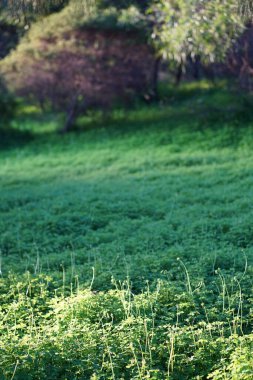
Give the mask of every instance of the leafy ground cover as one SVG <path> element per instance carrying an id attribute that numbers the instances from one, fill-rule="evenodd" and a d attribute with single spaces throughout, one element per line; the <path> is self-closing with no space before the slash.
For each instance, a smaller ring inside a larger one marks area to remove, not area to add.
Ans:
<path id="1" fill-rule="evenodd" d="M 253 167 L 252 155 L 253 141 L 253 118 L 250 98 L 239 97 L 233 92 L 202 83 L 185 85 L 161 104 L 148 107 L 141 105 L 132 110 L 116 110 L 106 119 L 97 113 L 80 119 L 75 132 L 65 136 L 56 135 L 55 131 L 61 118 L 41 115 L 31 107 L 24 110 L 12 124 L 16 131 L 15 140 L 7 138 L 0 151 L 0 247 L 1 251 L 0 308 L 0 379 L 172 379 L 253 379 L 252 349 L 253 299 L 253 229 L 252 225 Z"/>

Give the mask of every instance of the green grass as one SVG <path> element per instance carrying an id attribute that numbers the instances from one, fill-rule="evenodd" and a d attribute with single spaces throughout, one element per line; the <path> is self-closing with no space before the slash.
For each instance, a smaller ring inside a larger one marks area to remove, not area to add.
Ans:
<path id="1" fill-rule="evenodd" d="M 80 119 L 75 133 L 60 136 L 53 131 L 59 126 L 60 117 L 40 114 L 31 107 L 19 115 L 13 124 L 18 134 L 1 147 L 0 156 L 0 248 L 1 252 L 0 309 L 0 379 L 173 379 L 253 379 L 252 347 L 253 299 L 253 226 L 253 163 L 252 159 L 253 135 L 252 99 L 202 83 L 184 85 L 181 89 L 164 94 L 169 98 L 163 104 L 150 106 L 139 105 L 133 110 L 117 110 L 105 118 L 98 113 Z"/>

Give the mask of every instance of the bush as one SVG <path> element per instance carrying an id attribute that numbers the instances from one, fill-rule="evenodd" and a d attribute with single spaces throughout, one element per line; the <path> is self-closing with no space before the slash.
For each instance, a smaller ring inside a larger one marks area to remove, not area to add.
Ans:
<path id="1" fill-rule="evenodd" d="M 77 114 L 93 107 L 107 108 L 113 106 L 116 101 L 126 103 L 136 96 L 146 96 L 153 88 L 153 73 L 155 66 L 155 58 L 153 50 L 148 44 L 146 38 L 138 27 L 139 23 L 139 11 L 131 8 L 128 12 L 122 12 L 118 19 L 114 19 L 115 12 L 106 13 L 88 20 L 78 11 L 73 7 L 69 6 L 61 12 L 48 17 L 41 22 L 34 24 L 27 36 L 23 39 L 16 50 L 1 62 L 1 71 L 4 75 L 11 89 L 15 91 L 17 95 L 36 101 L 43 107 L 49 103 L 56 110 L 66 112 L 66 122 L 63 130 L 67 131 L 72 125 Z"/>

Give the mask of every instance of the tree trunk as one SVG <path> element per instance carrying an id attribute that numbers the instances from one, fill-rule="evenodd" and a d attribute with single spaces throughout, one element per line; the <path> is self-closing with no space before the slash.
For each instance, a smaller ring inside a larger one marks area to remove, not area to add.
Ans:
<path id="1" fill-rule="evenodd" d="M 176 86 L 179 86 L 180 83 L 183 75 L 183 66 L 181 62 L 178 67 L 176 72 L 175 83 Z"/>
<path id="2" fill-rule="evenodd" d="M 153 74 L 152 89 L 152 95 L 155 100 L 159 100 L 158 88 L 159 70 L 161 61 L 161 57 L 157 57 L 155 61 Z"/>
<path id="3" fill-rule="evenodd" d="M 60 131 L 60 133 L 66 133 L 70 131 L 73 128 L 74 122 L 76 118 L 77 111 L 77 107 L 78 97 L 75 97 L 71 103 L 68 111 L 67 114 L 66 120 L 64 126 Z"/>
<path id="4" fill-rule="evenodd" d="M 199 56 L 195 56 L 197 57 L 192 61 L 193 69 L 193 78 L 196 80 L 200 80 L 201 78 L 200 70 L 201 68 L 201 63 L 200 58 Z"/>

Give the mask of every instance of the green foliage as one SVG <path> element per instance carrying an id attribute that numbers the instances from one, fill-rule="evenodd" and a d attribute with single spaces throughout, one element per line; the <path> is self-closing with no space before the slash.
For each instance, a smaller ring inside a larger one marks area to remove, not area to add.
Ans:
<path id="1" fill-rule="evenodd" d="M 223 59 L 232 43 L 234 39 L 242 29 L 241 17 L 238 13 L 238 5 L 237 0 L 214 0 L 210 1 L 194 0 L 189 1 L 181 0 L 175 0 L 171 1 L 163 0 L 159 0 L 152 5 L 149 11 L 154 20 L 154 30 L 152 35 L 155 45 L 160 53 L 164 58 L 184 64 L 190 55 L 193 59 L 198 55 L 205 61 L 212 61 Z"/>
<path id="2" fill-rule="evenodd" d="M 0 281 L 0 379 L 56 380 L 73 379 L 161 380 L 252 379 L 253 309 L 252 284 L 253 263 L 252 236 L 252 190 L 253 186 L 251 153 L 253 145 L 252 98 L 244 100 L 231 91 L 213 87 L 204 82 L 197 84 L 188 84 L 176 91 L 163 90 L 169 104 L 147 107 L 139 104 L 135 110 L 115 110 L 106 120 L 98 113 L 88 115 L 79 120 L 79 130 L 65 137 L 55 134 L 60 118 L 54 116 L 49 126 L 49 115 L 42 115 L 33 107 L 25 107 L 13 123 L 13 127 L 34 132 L 34 140 L 21 147 L 0 151 L 1 198 L 0 213 L 1 276 Z"/>
<path id="3" fill-rule="evenodd" d="M 139 10 L 138 7 L 132 6 L 127 8 L 117 9 L 116 7 L 102 8 L 86 14 L 84 18 L 82 18 L 81 23 L 79 21 L 79 26 L 89 28 L 93 28 L 103 30 L 103 29 L 116 30 L 137 30 L 141 34 L 145 36 L 147 35 L 147 24 L 146 19 L 143 15 Z M 138 38 L 138 36 L 135 37 Z"/>
<path id="4" fill-rule="evenodd" d="M 44 15 L 52 13 L 61 9 L 68 3 L 68 0 L 24 0 L 26 1 L 20 0 L 4 0 L 1 5 L 1 9 L 10 13 L 11 15 L 16 16 L 24 15 L 28 16 L 32 14 L 39 13 Z"/>
<path id="5" fill-rule="evenodd" d="M 14 64 L 15 59 L 17 64 L 23 60 L 23 55 L 28 56 L 32 55 L 35 58 L 40 58 L 46 56 L 48 52 L 44 52 L 39 49 L 40 40 L 57 37 L 57 43 L 55 47 L 55 52 L 66 45 L 66 49 L 70 44 L 62 36 L 64 33 L 74 31 L 80 28 L 91 28 L 91 27 L 103 29 L 128 29 L 138 30 L 145 33 L 145 20 L 138 9 L 134 7 L 118 10 L 114 6 L 98 11 L 92 1 L 90 5 L 84 6 L 79 2 L 72 1 L 69 5 L 64 8 L 60 13 L 53 14 L 38 21 L 33 24 L 28 34 L 23 38 L 15 51 L 1 63 L 2 70 L 8 72 L 10 65 Z M 50 57 L 54 57 L 54 52 L 50 52 Z"/>
<path id="6" fill-rule="evenodd" d="M 75 291 L 68 296 L 63 294 L 64 289 L 57 289 L 53 296 L 53 287 L 57 286 L 49 276 L 34 277 L 27 274 L 21 277 L 10 276 L 0 284 L 1 300 L 1 323 L 2 337 L 0 345 L 1 359 L 0 379 L 9 378 L 15 374 L 16 379 L 45 379 L 49 380 L 70 378 L 75 379 L 148 379 L 155 380 L 167 378 L 174 380 L 183 379 L 251 379 L 252 367 L 250 351 L 253 343 L 252 333 L 246 336 L 239 336 L 240 328 L 240 320 L 234 322 L 231 316 L 225 314 L 218 302 L 213 301 L 211 311 L 202 303 L 203 312 L 199 313 L 199 302 L 209 294 L 199 288 L 193 297 L 185 292 L 178 293 L 171 283 L 159 281 L 153 291 L 148 287 L 140 294 L 134 294 L 128 281 L 121 283 L 114 282 L 114 291 L 94 293 L 90 290 Z M 215 312 L 223 320 L 212 322 L 210 314 Z M 224 364 L 229 364 L 223 373 Z"/>
<path id="7" fill-rule="evenodd" d="M 119 10 L 124 9 L 126 9 L 132 6 L 134 6 L 138 8 L 142 11 L 145 11 L 150 4 L 151 2 L 151 0 L 140 0 L 142 1 L 136 0 L 98 0 L 98 7 L 104 9 L 110 7 L 114 7 Z"/>
<path id="8" fill-rule="evenodd" d="M 102 29 L 137 29 L 140 31 L 146 32 L 147 22 L 144 10 L 148 7 L 146 1 L 142 4 L 137 1 L 128 1 L 98 0 L 81 2 L 73 0 L 70 4 L 69 9 L 72 13 L 72 17 L 78 21 L 79 26 L 87 27 L 91 27 L 91 26 Z"/>
<path id="9" fill-rule="evenodd" d="M 47 16 L 66 8 L 65 17 L 66 15 L 66 25 L 70 27 L 76 23 L 88 26 L 91 26 L 103 28 L 118 28 L 135 26 L 139 26 L 139 29 L 145 27 L 144 22 L 145 18 L 144 14 L 149 2 L 148 0 L 140 2 L 133 0 L 124 0 L 120 1 L 108 0 L 54 0 L 46 1 L 42 0 L 32 1 L 14 1 L 8 0 L 3 8 L 7 17 L 8 16 L 17 17 L 24 22 L 32 23 L 42 16 Z M 128 19 L 127 23 L 123 20 L 127 18 Z"/>
<path id="10" fill-rule="evenodd" d="M 253 4 L 251 0 L 238 0 L 238 5 L 239 13 L 245 21 L 248 21 L 252 19 L 253 11 Z"/>

